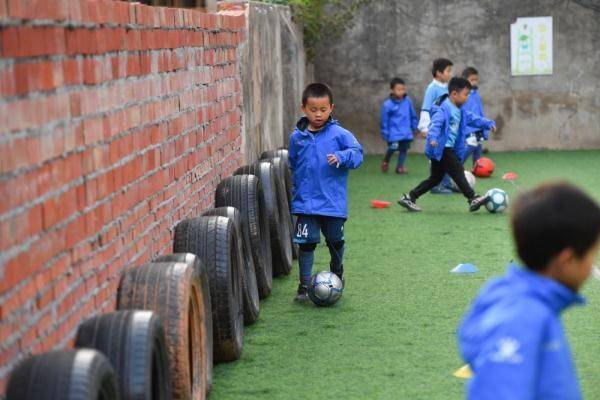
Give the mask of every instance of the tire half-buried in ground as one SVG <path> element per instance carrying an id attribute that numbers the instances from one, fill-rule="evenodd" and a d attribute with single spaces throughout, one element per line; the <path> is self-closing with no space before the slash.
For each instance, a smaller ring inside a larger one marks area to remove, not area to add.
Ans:
<path id="1" fill-rule="evenodd" d="M 227 218 L 218 216 L 206 216 L 182 221 L 176 226 L 175 231 L 174 252 L 188 252 L 196 254 L 206 266 L 209 273 L 213 318 L 213 340 L 214 358 L 216 362 L 229 362 L 239 358 L 242 352 L 244 329 L 244 323 L 242 292 L 240 271 L 242 267 L 236 227 L 233 221 Z"/>
<path id="2" fill-rule="evenodd" d="M 202 287 L 195 268 L 183 262 L 159 262 L 145 264 L 126 271 L 120 285 L 118 300 L 118 309 L 125 310 L 137 309 L 154 311 L 162 320 L 169 359 L 174 399 L 204 399 L 208 390 L 207 371 L 202 369 L 206 362 L 205 342 L 209 338 L 203 327 L 202 318 L 205 314 Z"/>
<path id="3" fill-rule="evenodd" d="M 203 311 L 200 315 L 200 321 L 201 333 L 204 337 L 201 342 L 202 344 L 202 354 L 206 354 L 202 359 L 202 363 L 201 369 L 206 377 L 207 392 L 212 388 L 213 366 L 213 344 L 212 307 L 211 303 L 208 271 L 206 267 L 196 255 L 191 253 L 176 253 L 157 257 L 153 262 L 182 262 L 188 264 L 194 269 L 195 273 L 198 278 L 202 303 L 201 308 Z"/>
<path id="4" fill-rule="evenodd" d="M 240 212 L 235 207 L 220 207 L 205 212 L 203 216 L 220 216 L 230 218 L 234 223 L 238 238 L 238 253 L 241 254 L 242 266 L 240 269 L 240 274 L 242 278 L 242 292 L 244 316 L 244 321 L 245 325 L 249 325 L 253 323 L 258 319 L 260 307 L 258 290 L 254 263 L 250 247 L 250 242 L 249 237 L 242 228 L 242 220 Z"/>
<path id="5" fill-rule="evenodd" d="M 119 399 L 117 377 L 108 359 L 98 351 L 91 349 L 56 351 L 33 356 L 20 363 L 12 372 L 8 382 L 6 396 L 6 400 L 112 400 Z"/>
<path id="6" fill-rule="evenodd" d="M 292 260 L 292 252 L 289 231 L 286 227 L 286 222 L 281 220 L 277 195 L 276 180 L 274 175 L 273 166 L 268 162 L 260 161 L 254 164 L 242 167 L 237 170 L 234 175 L 250 174 L 258 177 L 261 184 L 264 201 L 264 205 L 268 216 L 270 235 L 270 243 L 273 265 L 273 272 L 275 276 L 286 274 L 291 270 Z"/>
<path id="7" fill-rule="evenodd" d="M 75 346 L 79 348 L 92 348 L 98 350 L 109 359 L 118 377 L 120 397 L 124 400 L 142 400 L 146 399 L 161 400 L 171 400 L 171 392 L 168 359 L 163 328 L 159 317 L 151 311 L 117 311 L 93 317 L 85 321 L 79 326 L 75 342 Z"/>
<path id="8" fill-rule="evenodd" d="M 239 210 L 242 218 L 242 229 L 249 240 L 254 263 L 259 296 L 262 300 L 271 293 L 273 276 L 272 269 L 272 261 L 270 247 L 270 236 L 268 218 L 263 202 L 262 187 L 257 177 L 253 175 L 241 175 L 228 177 L 221 181 L 217 187 L 215 195 L 215 203 L 217 207 L 231 206 Z"/>

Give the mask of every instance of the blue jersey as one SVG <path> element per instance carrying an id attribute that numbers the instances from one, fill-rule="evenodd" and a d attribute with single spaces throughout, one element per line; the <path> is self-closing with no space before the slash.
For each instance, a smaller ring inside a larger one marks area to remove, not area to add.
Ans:
<path id="1" fill-rule="evenodd" d="M 485 117 L 483 109 L 483 105 L 481 96 L 479 95 L 477 87 L 474 87 L 471 91 L 467 100 L 461 108 L 474 114 L 480 117 Z M 466 134 L 468 135 L 474 132 L 479 131 L 477 128 L 471 127 L 466 127 Z M 489 131 L 485 130 L 483 133 L 484 138 L 487 139 L 489 138 Z"/>
<path id="2" fill-rule="evenodd" d="M 420 117 L 418 125 L 418 129 L 423 132 L 427 132 L 430 121 L 430 111 L 436 100 L 443 96 L 448 94 L 447 84 L 438 81 L 434 79 L 428 86 L 425 92 L 421 109 Z"/>

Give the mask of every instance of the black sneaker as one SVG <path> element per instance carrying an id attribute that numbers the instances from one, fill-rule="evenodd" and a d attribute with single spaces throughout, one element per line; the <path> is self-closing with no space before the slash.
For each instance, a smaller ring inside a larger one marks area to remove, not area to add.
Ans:
<path id="1" fill-rule="evenodd" d="M 469 201 L 469 211 L 472 212 L 477 211 L 482 206 L 489 200 L 489 196 L 485 195 L 484 196 L 480 196 L 476 195 L 475 197 L 470 200 Z"/>
<path id="2" fill-rule="evenodd" d="M 310 299 L 308 293 L 308 287 L 301 284 L 299 284 L 297 292 L 297 294 L 294 299 L 294 300 L 298 302 L 303 303 L 310 301 Z"/>
<path id="3" fill-rule="evenodd" d="M 405 208 L 409 211 L 414 212 L 418 212 L 422 211 L 420 207 L 416 205 L 414 201 L 412 201 L 408 195 L 404 194 L 402 198 L 398 200 L 398 204 Z"/>

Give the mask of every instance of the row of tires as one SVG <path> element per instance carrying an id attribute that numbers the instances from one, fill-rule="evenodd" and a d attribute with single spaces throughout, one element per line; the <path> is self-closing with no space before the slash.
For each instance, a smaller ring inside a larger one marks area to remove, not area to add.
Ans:
<path id="1" fill-rule="evenodd" d="M 213 364 L 233 361 L 240 357 L 243 346 L 244 326 L 258 321 L 261 300 L 270 295 L 274 277 L 290 273 L 297 250 L 291 240 L 293 223 L 290 212 L 291 182 L 287 150 L 280 149 L 263 153 L 259 162 L 239 168 L 233 175 L 220 182 L 215 193 L 215 208 L 198 217 L 179 222 L 175 227 L 173 254 L 159 257 L 148 263 L 124 272 L 119 287 L 116 311 L 88 318 L 78 327 L 74 349 L 50 352 L 30 357 L 18 365 L 11 374 L 7 389 L 7 400 L 54 399 L 204 399 L 211 389 Z"/>

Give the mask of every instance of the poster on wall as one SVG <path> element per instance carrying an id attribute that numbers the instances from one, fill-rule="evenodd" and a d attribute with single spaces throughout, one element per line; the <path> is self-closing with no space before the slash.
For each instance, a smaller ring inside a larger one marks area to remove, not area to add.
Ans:
<path id="1" fill-rule="evenodd" d="M 511 72 L 512 76 L 532 75 L 547 75 L 553 73 L 553 50 L 552 17 L 529 17 L 527 18 L 517 18 L 516 22 L 511 25 Z"/>

